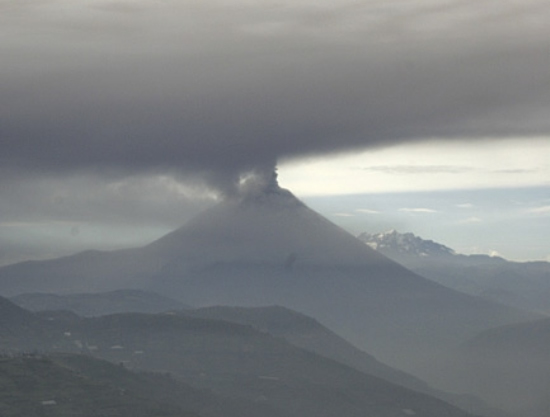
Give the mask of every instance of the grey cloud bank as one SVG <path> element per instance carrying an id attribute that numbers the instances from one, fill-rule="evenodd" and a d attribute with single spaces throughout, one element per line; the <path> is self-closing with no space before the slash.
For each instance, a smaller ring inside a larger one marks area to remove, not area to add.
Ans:
<path id="1" fill-rule="evenodd" d="M 548 79 L 550 40 L 550 7 L 543 1 L 519 2 L 422 2 L 406 5 L 401 2 L 364 1 L 336 6 L 328 2 L 269 3 L 209 1 L 203 2 L 86 2 L 42 1 L 18 3 L 0 2 L 0 81 L 0 162 L 5 175 L 65 174 L 73 170 L 123 176 L 142 172 L 177 172 L 227 190 L 247 170 L 271 169 L 278 159 L 357 148 L 387 146 L 408 141 L 432 138 L 464 140 L 495 137 L 541 135 L 550 132 L 550 86 Z"/>
<path id="2" fill-rule="evenodd" d="M 547 136 L 550 129 L 550 53 L 550 6 L 544 1 L 375 1 L 345 2 L 300 0 L 267 2 L 211 0 L 195 1 L 0 0 L 0 247 L 0 263 L 19 257 L 41 256 L 38 249 L 26 255 L 31 245 L 47 244 L 49 257 L 72 250 L 99 224 L 110 231 L 102 235 L 105 242 L 114 242 L 118 230 L 113 225 L 155 225 L 157 234 L 182 223 L 214 199 L 208 190 L 231 193 L 247 171 L 269 176 L 277 162 L 312 155 L 391 146 L 414 141 L 476 141 L 507 137 Z M 67 234 L 79 224 L 82 232 L 57 252 L 49 230 L 63 224 Z M 444 162 L 428 171 L 463 169 Z M 44 224 L 29 234 L 24 224 Z M 396 171 L 418 173 L 403 164 Z"/>

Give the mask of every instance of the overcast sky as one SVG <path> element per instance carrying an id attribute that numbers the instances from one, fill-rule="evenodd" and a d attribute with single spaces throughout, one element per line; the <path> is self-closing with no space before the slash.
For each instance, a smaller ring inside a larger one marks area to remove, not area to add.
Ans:
<path id="1" fill-rule="evenodd" d="M 140 243 L 178 225 L 211 203 L 235 192 L 240 177 L 246 172 L 269 173 L 279 163 L 282 184 L 313 203 L 324 197 L 343 202 L 349 194 L 485 189 L 539 190 L 529 197 L 540 226 L 528 230 L 541 230 L 548 224 L 548 174 L 550 119 L 550 4 L 545 0 L 473 1 L 321 1 L 181 0 L 133 1 L 0 0 L 0 264 L 27 258 L 52 256 L 89 247 L 118 247 Z M 537 252 L 508 255 L 519 259 L 550 256 L 539 243 Z M 408 206 L 394 208 L 403 215 L 420 212 L 398 210 L 426 208 L 412 202 Z M 343 218 L 359 207 L 350 207 L 339 217 Z M 530 231 L 533 242 L 541 238 Z"/>

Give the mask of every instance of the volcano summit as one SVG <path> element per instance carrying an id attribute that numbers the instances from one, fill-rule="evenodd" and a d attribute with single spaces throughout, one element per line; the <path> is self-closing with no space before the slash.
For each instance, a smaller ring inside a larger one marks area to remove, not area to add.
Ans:
<path id="1" fill-rule="evenodd" d="M 170 296 L 193 306 L 221 305 L 250 306 L 281 305 L 312 316 L 385 362 L 409 371 L 433 365 L 451 348 L 484 329 L 531 318 L 529 314 L 454 291 L 423 278 L 387 258 L 307 207 L 288 191 L 279 187 L 275 177 L 263 184 L 243 187 L 246 191 L 206 211 L 177 230 L 144 247 L 110 252 L 90 251 L 59 259 L 10 265 L 0 269 L 0 294 L 6 296 L 30 292 L 95 292 L 126 288 L 146 289 Z"/>

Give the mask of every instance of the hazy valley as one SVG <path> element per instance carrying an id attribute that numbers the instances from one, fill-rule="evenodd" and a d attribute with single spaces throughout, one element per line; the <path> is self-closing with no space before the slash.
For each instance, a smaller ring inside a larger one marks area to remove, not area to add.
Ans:
<path id="1" fill-rule="evenodd" d="M 498 408 L 524 416 L 541 416 L 542 392 L 510 405 L 505 385 L 488 371 L 479 376 L 479 351 L 465 348 L 496 327 L 539 319 L 542 315 L 490 299 L 459 292 L 411 272 L 318 215 L 285 190 L 276 186 L 221 203 L 172 233 L 144 247 L 113 252 L 87 252 L 56 260 L 16 264 L 0 268 L 0 292 L 35 314 L 3 300 L 2 351 L 17 356 L 17 352 L 68 353 L 107 360 L 130 370 L 166 373 L 196 389 L 205 390 L 242 409 L 265 416 L 333 416 L 464 415 L 504 416 Z M 219 415 L 207 408 L 183 408 L 202 415 Z M 171 397 L 162 403 L 163 407 L 184 406 Z M 482 389 L 490 379 L 492 390 Z M 445 249 L 445 256 L 458 256 Z M 432 257 L 423 255 L 419 257 L 427 262 Z M 442 245 L 432 244 L 440 253 Z"/>

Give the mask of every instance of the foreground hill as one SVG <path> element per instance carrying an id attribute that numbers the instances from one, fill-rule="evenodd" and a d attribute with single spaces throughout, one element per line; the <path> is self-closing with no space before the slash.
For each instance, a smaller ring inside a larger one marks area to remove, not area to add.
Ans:
<path id="1" fill-rule="evenodd" d="M 0 353 L 9 353 L 22 350 L 27 351 L 31 350 L 43 341 L 43 334 L 40 328 L 40 319 L 30 312 L 16 305 L 7 299 L 0 297 Z"/>
<path id="2" fill-rule="evenodd" d="M 219 306 L 186 310 L 183 314 L 206 318 L 214 318 L 244 324 L 249 324 L 260 330 L 275 336 L 283 338 L 292 344 L 349 366 L 363 372 L 416 391 L 425 393 L 470 411 L 474 410 L 478 413 L 487 416 L 497 416 L 502 417 L 502 412 L 491 408 L 477 398 L 472 395 L 457 395 L 435 389 L 416 377 L 385 365 L 369 354 L 357 348 L 335 333 L 320 324 L 317 320 L 291 310 L 278 306 L 255 308 L 231 307 Z M 472 392 L 463 388 L 460 392 Z"/>
<path id="3" fill-rule="evenodd" d="M 332 360 L 298 348 L 279 338 L 260 332 L 252 327 L 224 321 L 168 314 L 120 314 L 94 318 L 81 318 L 70 314 L 49 312 L 36 316 L 37 320 L 33 325 L 42 338 L 36 349 L 42 351 L 70 352 L 89 355 L 136 370 L 145 370 L 171 374 L 179 380 L 201 389 L 208 389 L 219 398 L 237 404 L 248 413 L 234 414 L 241 416 L 261 415 L 267 417 L 319 417 L 328 416 L 357 417 L 367 415 L 375 417 L 395 417 L 409 414 L 428 417 L 450 416 L 465 417 L 470 415 L 442 401 L 363 373 Z M 200 414 L 205 414 L 204 409 L 199 409 Z"/>
<path id="4" fill-rule="evenodd" d="M 126 312 L 156 313 L 182 309 L 186 306 L 175 300 L 147 291 L 126 289 L 100 293 L 55 294 L 51 293 L 41 293 L 21 294 L 10 299 L 15 303 L 28 310 L 34 311 L 57 310 L 69 310 L 81 316 L 95 316 Z"/>
<path id="5" fill-rule="evenodd" d="M 114 365 L 87 357 L 66 355 L 42 356 L 32 356 L 26 355 L 15 357 L 0 357 L 0 415 L 4 417 L 24 416 L 29 417 L 41 417 L 45 416 L 66 417 L 78 416 L 83 417 L 111 416 L 115 417 L 198 417 L 197 414 L 185 410 L 173 402 L 162 402 L 155 398 L 153 381 L 162 379 L 134 374 Z"/>
<path id="6" fill-rule="evenodd" d="M 187 309 L 177 314 L 212 319 L 220 319 L 233 322 L 252 325 L 257 329 L 278 337 L 282 337 L 294 345 L 337 361 L 368 374 L 378 377 L 413 390 L 431 395 L 468 410 L 475 410 L 487 416 L 499 414 L 490 409 L 479 401 L 470 396 L 458 396 L 435 390 L 419 379 L 400 371 L 394 369 L 378 361 L 370 355 L 358 349 L 313 319 L 302 314 L 280 307 L 252 308 L 220 307 L 193 309 Z M 43 325 L 32 327 L 32 333 L 42 335 L 41 341 L 30 347 L 50 350 L 55 345 L 59 351 L 59 336 L 62 332 L 65 337 L 80 346 L 87 354 L 91 349 L 85 348 L 80 338 L 74 339 L 72 332 L 62 323 L 70 323 L 80 320 L 75 316 L 67 313 L 50 311 L 34 317 L 34 321 L 41 317 L 49 322 L 57 321 L 56 330 L 50 330 L 51 322 L 46 327 L 46 332 Z M 59 296 L 54 299 L 72 299 L 71 296 Z M 16 310 L 32 318 L 33 316 L 21 309 Z M 118 298 L 109 296 L 107 300 L 114 300 L 116 307 Z M 75 312 L 79 310 L 78 306 L 70 304 Z M 101 305 L 111 311 L 112 306 L 102 304 Z M 97 294 L 102 301 L 105 294 Z M 69 346 L 68 350 L 73 350 L 75 346 Z M 57 334 L 52 340 L 51 333 Z M 92 345 L 91 351 L 97 348 Z"/>
<path id="7" fill-rule="evenodd" d="M 500 327 L 483 332 L 462 347 L 459 367 L 449 367 L 449 372 L 455 375 L 457 388 L 468 386 L 498 406 L 508 409 L 523 417 L 548 417 L 550 409 L 550 397 L 548 396 L 550 383 L 550 319 L 544 319 L 524 323 Z"/>
<path id="8" fill-rule="evenodd" d="M 402 369 L 409 370 L 438 366 L 441 357 L 458 344 L 482 330 L 496 326 L 531 319 L 532 315 L 451 290 L 419 276 L 368 247 L 357 239 L 308 208 L 289 192 L 272 184 L 265 189 L 254 191 L 238 199 L 230 199 L 205 212 L 179 229 L 144 247 L 106 253 L 90 252 L 56 260 L 18 264 L 0 268 L 0 294 L 16 295 L 25 292 L 95 292 L 126 288 L 147 289 L 195 306 L 223 305 L 246 306 L 282 305 L 314 317 L 360 347 L 374 354 L 385 362 Z"/>
<path id="9" fill-rule="evenodd" d="M 550 314 L 550 262 L 511 262 L 499 257 L 492 257 L 484 255 L 462 255 L 443 245 L 429 240 L 425 240 L 410 233 L 400 233 L 396 231 L 375 234 L 363 233 L 358 237 L 373 248 L 410 269 L 418 274 L 451 288 L 473 295 L 479 296 L 521 309 Z"/>
<path id="10" fill-rule="evenodd" d="M 445 413 L 459 416 L 465 413 L 427 395 L 419 394 L 372 376 L 367 375 L 333 361 L 297 348 L 282 340 L 257 331 L 251 327 L 220 321 L 170 315 L 150 315 L 124 314 L 84 320 L 72 324 L 64 323 L 65 333 L 71 333 L 59 348 L 68 348 L 72 345 L 90 350 L 96 355 L 114 362 L 121 362 L 130 367 L 171 373 L 196 387 L 210 389 L 222 396 L 260 403 L 291 416 L 384 416 L 401 415 L 411 409 L 416 415 L 437 416 Z"/>
<path id="11" fill-rule="evenodd" d="M 259 415 L 269 417 L 286 417 L 286 415 L 260 404 L 223 398 L 205 390 L 199 390 L 166 375 L 129 371 L 122 366 L 98 359 L 88 355 L 57 353 L 56 354 L 7 356 L 0 357 L 0 416 L 5 417 L 41 417 L 45 416 L 66 417 L 95 417 L 100 416 L 129 417 L 255 417 Z"/>

